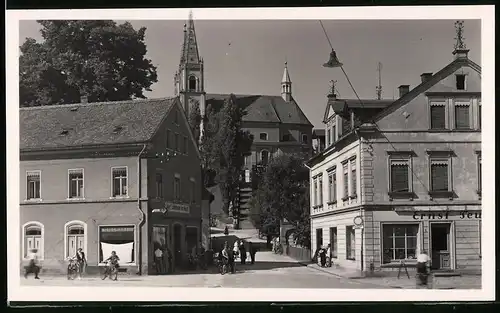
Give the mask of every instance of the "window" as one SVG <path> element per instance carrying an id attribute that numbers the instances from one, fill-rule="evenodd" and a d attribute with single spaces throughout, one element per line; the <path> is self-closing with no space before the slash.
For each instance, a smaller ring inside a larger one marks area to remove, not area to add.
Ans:
<path id="1" fill-rule="evenodd" d="M 174 139 L 175 151 L 180 152 L 180 151 L 179 144 L 180 146 L 179 138 L 179 134 L 176 133 L 174 136 Z"/>
<path id="2" fill-rule="evenodd" d="M 323 231 L 320 227 L 319 229 L 316 229 L 316 249 L 320 249 L 323 245 Z"/>
<path id="3" fill-rule="evenodd" d="M 184 137 L 184 143 L 183 148 L 184 146 L 184 151 L 183 151 L 186 156 L 188 153 L 188 138 L 186 137 Z"/>
<path id="4" fill-rule="evenodd" d="M 443 104 L 432 104 L 430 108 L 431 120 L 431 129 L 446 129 L 446 106 Z"/>
<path id="5" fill-rule="evenodd" d="M 29 222 L 24 225 L 22 229 L 23 233 L 23 252 L 24 258 L 28 258 L 28 253 L 33 249 L 37 249 L 36 255 L 39 259 L 43 259 L 44 255 L 44 227 L 42 223 L 36 222 Z"/>
<path id="6" fill-rule="evenodd" d="M 456 75 L 456 89 L 459 90 L 465 90 L 465 84 L 466 76 L 462 74 L 458 75 Z"/>
<path id="7" fill-rule="evenodd" d="M 195 203 L 196 198 L 196 183 L 194 179 L 191 179 L 190 182 L 190 203 Z"/>
<path id="8" fill-rule="evenodd" d="M 480 102 L 479 101 L 478 108 L 478 129 L 481 129 L 482 125 L 482 109 L 481 109 L 482 107 Z"/>
<path id="9" fill-rule="evenodd" d="M 156 173 L 155 177 L 156 189 L 156 197 L 159 198 L 163 198 L 163 177 L 161 173 Z"/>
<path id="10" fill-rule="evenodd" d="M 329 204 L 331 204 L 336 203 L 337 199 L 336 191 L 337 187 L 336 173 L 336 169 L 334 168 L 328 173 L 329 181 Z"/>
<path id="11" fill-rule="evenodd" d="M 351 196 L 352 198 L 356 198 L 357 196 L 357 185 L 356 166 L 356 159 L 352 159 L 350 162 L 351 170 Z"/>
<path id="12" fill-rule="evenodd" d="M 458 129 L 470 129 L 470 105 L 465 103 L 456 103 L 455 106 L 455 128 Z"/>
<path id="13" fill-rule="evenodd" d="M 343 197 L 342 199 L 346 201 L 349 195 L 348 192 L 349 192 L 348 187 L 349 182 L 348 175 L 348 163 L 344 163 L 343 166 Z"/>
<path id="14" fill-rule="evenodd" d="M 308 138 L 307 134 L 302 134 L 302 142 L 306 144 L 308 143 Z"/>
<path id="15" fill-rule="evenodd" d="M 265 150 L 262 150 L 261 153 L 261 161 L 262 165 L 267 165 L 267 164 L 269 160 L 269 151 Z"/>
<path id="16" fill-rule="evenodd" d="M 397 193 L 410 192 L 409 175 L 409 160 L 390 160 L 390 193 Z"/>
<path id="17" fill-rule="evenodd" d="M 268 134 L 266 133 L 260 133 L 259 137 L 261 141 L 262 140 L 267 141 L 268 139 Z"/>
<path id="18" fill-rule="evenodd" d="M 415 259 L 417 251 L 418 224 L 414 224 L 390 225 L 386 224 L 382 225 L 383 229 L 383 263 L 389 263 L 393 261 Z"/>
<path id="19" fill-rule="evenodd" d="M 116 168 L 112 168 L 112 186 L 113 184 L 112 195 L 114 197 L 123 197 L 128 196 L 127 173 L 128 170 L 127 167 L 114 167 Z"/>
<path id="20" fill-rule="evenodd" d="M 168 130 L 166 132 L 166 145 L 167 149 L 170 149 L 171 147 L 171 132 L 172 131 Z"/>
<path id="21" fill-rule="evenodd" d="M 85 254 L 87 253 L 86 240 L 86 224 L 80 221 L 72 221 L 65 224 L 65 257 L 71 257 L 76 255 L 77 250 L 81 248 Z"/>
<path id="22" fill-rule="evenodd" d="M 431 191 L 449 191 L 448 178 L 448 160 L 441 160 L 435 159 L 431 161 Z"/>
<path id="23" fill-rule="evenodd" d="M 338 251 L 337 244 L 337 228 L 335 227 L 331 227 L 330 230 L 330 241 L 332 258 L 337 258 L 337 249 Z"/>
<path id="24" fill-rule="evenodd" d="M 99 226 L 99 263 L 101 263 L 110 256 L 112 251 L 115 251 L 120 259 L 120 265 L 133 265 L 135 262 L 135 226 L 116 225 L 114 226 Z"/>
<path id="25" fill-rule="evenodd" d="M 68 198 L 84 198 L 84 173 L 83 169 L 70 169 L 69 171 L 68 169 L 69 185 L 69 193 Z"/>
<path id="26" fill-rule="evenodd" d="M 177 174 L 174 178 L 174 199 L 176 200 L 180 200 L 181 196 L 181 180 L 180 176 L 177 176 Z"/>
<path id="27" fill-rule="evenodd" d="M 317 198 L 318 192 L 318 182 L 316 177 L 314 178 L 313 179 L 313 206 L 314 208 L 317 204 L 318 206 L 318 196 Z"/>
<path id="28" fill-rule="evenodd" d="M 36 199 L 41 199 L 41 171 L 28 171 L 27 174 L 27 200 Z"/>
<path id="29" fill-rule="evenodd" d="M 319 190 L 318 190 L 319 192 L 319 203 L 318 205 L 322 206 L 323 204 L 323 178 L 321 174 L 318 178 L 319 182 L 319 188 L 318 186 Z"/>
<path id="30" fill-rule="evenodd" d="M 478 193 L 481 194 L 482 188 L 482 158 L 480 153 L 478 153 L 478 176 L 477 174 L 478 180 Z"/>
<path id="31" fill-rule="evenodd" d="M 330 135 L 330 142 L 331 144 L 335 143 L 336 139 L 336 127 L 337 126 L 333 125 L 330 130 L 331 134 Z"/>
<path id="32" fill-rule="evenodd" d="M 346 226 L 346 259 L 351 260 L 355 260 L 355 229 L 351 226 Z"/>
<path id="33" fill-rule="evenodd" d="M 189 79 L 189 91 L 196 91 L 197 80 L 195 76 L 190 76 Z"/>

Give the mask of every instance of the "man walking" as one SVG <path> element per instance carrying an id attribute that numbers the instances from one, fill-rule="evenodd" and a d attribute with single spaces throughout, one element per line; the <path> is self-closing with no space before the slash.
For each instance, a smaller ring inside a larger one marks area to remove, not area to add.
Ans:
<path id="1" fill-rule="evenodd" d="M 156 273 L 159 275 L 163 274 L 163 252 L 160 248 L 159 245 L 155 251 L 155 265 Z"/>
<path id="2" fill-rule="evenodd" d="M 428 284 L 428 273 L 427 268 L 429 259 L 427 254 L 425 250 L 422 250 L 420 254 L 417 255 L 417 262 L 416 266 L 417 272 L 417 286 L 427 286 Z"/>
<path id="3" fill-rule="evenodd" d="M 76 255 L 76 259 L 78 264 L 78 279 L 81 279 L 87 264 L 85 253 L 84 253 L 82 248 L 78 248 Z"/>
<path id="4" fill-rule="evenodd" d="M 28 254 L 27 258 L 28 256 L 29 263 L 26 269 L 24 277 L 27 278 L 29 274 L 33 273 L 35 275 L 34 279 L 39 279 L 39 273 L 40 269 L 38 265 L 37 266 L 38 260 L 37 253 L 38 249 L 32 249 Z"/>

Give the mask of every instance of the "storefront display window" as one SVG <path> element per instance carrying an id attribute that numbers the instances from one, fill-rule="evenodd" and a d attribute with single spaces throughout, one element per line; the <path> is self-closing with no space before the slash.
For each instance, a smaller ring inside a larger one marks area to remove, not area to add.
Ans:
<path id="1" fill-rule="evenodd" d="M 391 224 L 385 224 L 383 227 L 383 264 L 402 260 L 415 259 L 417 252 L 418 224 L 403 224 L 399 225 Z"/>
<path id="2" fill-rule="evenodd" d="M 116 226 L 99 226 L 99 262 L 101 263 L 110 256 L 112 251 L 115 251 L 120 259 L 120 264 L 131 264 L 135 263 L 135 226 L 128 226 L 118 225 Z"/>

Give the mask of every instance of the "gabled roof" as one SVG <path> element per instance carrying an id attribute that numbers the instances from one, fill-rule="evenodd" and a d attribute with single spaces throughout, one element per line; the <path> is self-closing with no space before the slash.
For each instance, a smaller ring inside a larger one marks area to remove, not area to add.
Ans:
<path id="1" fill-rule="evenodd" d="M 165 98 L 161 99 L 136 100 L 93 103 L 60 105 L 20 108 L 20 150 L 37 150 L 73 147 L 147 142 L 152 138 L 168 113 L 175 104 L 180 105 L 178 98 Z"/>
<path id="2" fill-rule="evenodd" d="M 466 66 L 471 68 L 481 74 L 481 68 L 479 65 L 467 58 L 457 58 L 442 69 L 436 73 L 426 81 L 421 83 L 403 96 L 395 101 L 390 105 L 374 117 L 374 120 L 377 121 L 393 112 L 402 106 L 408 103 L 419 95 L 426 91 L 437 84 L 442 80 L 450 75 L 460 68 Z M 444 92 L 449 91 L 447 88 Z"/>
<path id="3" fill-rule="evenodd" d="M 380 99 L 382 100 L 374 99 L 361 99 L 361 101 L 357 99 L 338 99 L 333 97 L 329 97 L 325 111 L 324 116 L 324 123 L 328 120 L 330 110 L 333 110 L 335 113 L 340 114 L 350 109 L 354 110 L 359 109 L 384 109 L 396 100 Z"/>
<path id="4" fill-rule="evenodd" d="M 307 125 L 312 127 L 312 125 L 293 98 L 290 102 L 285 101 L 281 96 L 253 95 L 234 95 L 235 102 L 246 111 L 247 114 L 243 117 L 243 121 L 250 122 L 269 122 L 274 123 L 297 124 Z M 214 108 L 218 111 L 224 105 L 224 101 L 230 98 L 230 94 L 206 94 L 206 105 Z"/>

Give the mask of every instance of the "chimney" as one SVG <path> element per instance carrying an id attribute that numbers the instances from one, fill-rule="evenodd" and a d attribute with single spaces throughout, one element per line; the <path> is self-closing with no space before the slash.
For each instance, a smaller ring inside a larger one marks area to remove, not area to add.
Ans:
<path id="1" fill-rule="evenodd" d="M 399 89 L 399 96 L 400 98 L 404 96 L 405 94 L 409 92 L 409 87 L 411 86 L 407 85 L 401 85 L 397 88 Z"/>
<path id="2" fill-rule="evenodd" d="M 421 77 L 421 82 L 424 83 L 426 82 L 432 77 L 433 73 L 423 73 L 419 76 Z"/>
<path id="3" fill-rule="evenodd" d="M 81 96 L 81 101 L 79 101 L 83 104 L 89 103 L 88 102 L 88 97 L 86 96 Z"/>

